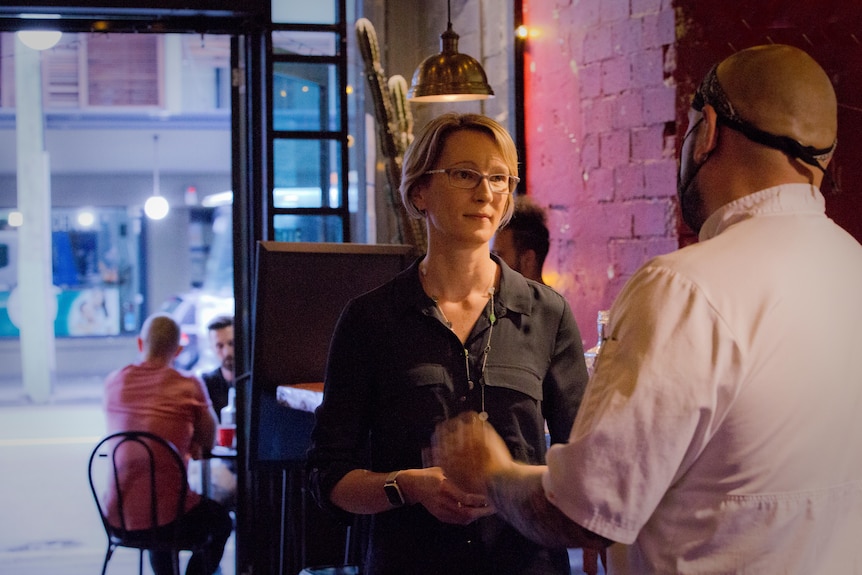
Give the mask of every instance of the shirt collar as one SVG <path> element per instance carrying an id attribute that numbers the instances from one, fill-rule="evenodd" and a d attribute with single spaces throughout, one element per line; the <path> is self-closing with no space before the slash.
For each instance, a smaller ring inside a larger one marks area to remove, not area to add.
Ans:
<path id="1" fill-rule="evenodd" d="M 825 199 L 817 187 L 809 184 L 782 184 L 750 194 L 726 204 L 711 214 L 702 227 L 699 236 L 699 241 L 704 241 L 716 236 L 736 223 L 760 215 L 796 212 L 804 212 L 825 213 Z"/>
<path id="2" fill-rule="evenodd" d="M 501 266 L 500 289 L 495 293 L 496 315 L 501 317 L 510 311 L 516 313 L 527 315 L 531 313 L 532 298 L 527 280 L 520 274 L 514 271 L 495 254 L 491 254 L 491 258 Z M 419 276 L 420 272 L 419 264 L 425 256 L 421 256 L 414 261 L 412 265 L 401 273 L 396 279 L 396 296 L 409 307 L 417 309 L 426 314 L 433 313 L 434 302 L 423 290 Z"/>
<path id="3" fill-rule="evenodd" d="M 520 274 L 511 269 L 507 264 L 494 254 L 491 254 L 492 259 L 499 264 L 501 268 L 500 291 L 497 295 L 500 305 L 505 309 L 519 314 L 529 315 L 531 311 L 532 298 L 527 280 Z"/>

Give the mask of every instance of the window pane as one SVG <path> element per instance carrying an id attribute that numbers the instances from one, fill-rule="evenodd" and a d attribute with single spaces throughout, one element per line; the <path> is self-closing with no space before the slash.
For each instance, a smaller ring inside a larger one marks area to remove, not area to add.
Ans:
<path id="1" fill-rule="evenodd" d="M 138 299 L 140 292 L 139 234 L 129 231 L 134 222 L 125 208 L 100 207 L 91 209 L 55 208 L 51 210 L 51 267 L 58 311 L 53 324 L 55 337 L 110 336 L 136 332 L 138 327 L 137 314 L 141 305 Z M 18 228 L 0 229 L 0 253 L 6 253 L 6 265 L 0 268 L 0 337 L 19 337 L 19 307 L 13 294 L 18 282 Z M 0 210 L 0 226 L 9 221 L 10 210 Z"/>
<path id="2" fill-rule="evenodd" d="M 273 54 L 289 54 L 309 56 L 336 56 L 336 33 L 322 32 L 276 31 L 272 33 Z"/>
<path id="3" fill-rule="evenodd" d="M 299 23 L 332 24 L 336 23 L 336 6 L 337 0 L 272 0 L 271 6 L 272 10 L 272 23 Z"/>
<path id="4" fill-rule="evenodd" d="M 324 64 L 285 63 L 273 64 L 273 122 L 275 130 L 304 130 L 315 131 L 326 130 L 337 131 L 340 120 L 337 73 L 334 65 Z"/>
<path id="5" fill-rule="evenodd" d="M 274 157 L 275 187 L 273 199 L 276 208 L 312 207 L 340 207 L 339 186 L 340 155 L 337 142 L 333 140 L 299 140 L 282 139 L 274 141 Z"/>
<path id="6" fill-rule="evenodd" d="M 81 104 L 80 99 L 80 60 L 78 51 L 80 44 L 79 35 L 66 33 L 61 38 L 60 42 L 52 49 L 42 53 L 42 67 L 46 90 L 43 96 L 46 108 L 52 109 L 63 108 L 79 108 Z"/>
<path id="7" fill-rule="evenodd" d="M 104 34 L 106 35 L 88 35 L 87 40 L 88 103 L 91 106 L 159 106 L 161 102 L 161 76 L 158 45 L 162 38 L 154 34 L 122 35 Z"/>
<path id="8" fill-rule="evenodd" d="M 300 242 L 343 242 L 341 218 L 337 216 L 274 215 L 275 241 Z"/>
<path id="9" fill-rule="evenodd" d="M 172 80 L 181 84 L 183 97 L 182 110 L 186 112 L 207 112 L 219 109 L 228 110 L 230 106 L 230 82 L 231 78 L 230 67 L 230 36 L 222 35 L 183 35 L 179 37 L 181 42 L 178 50 L 172 52 L 172 41 L 167 50 L 167 63 L 176 60 L 166 74 L 169 86 Z M 181 66 L 181 73 L 175 70 Z M 174 36 L 169 36 L 168 41 L 172 40 Z"/>

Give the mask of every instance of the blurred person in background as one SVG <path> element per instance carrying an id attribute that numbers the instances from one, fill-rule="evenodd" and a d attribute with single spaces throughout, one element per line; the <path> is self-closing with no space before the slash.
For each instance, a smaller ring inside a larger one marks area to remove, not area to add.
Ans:
<path id="1" fill-rule="evenodd" d="M 191 458 L 198 458 L 212 449 L 215 441 L 216 417 L 205 387 L 198 378 L 178 371 L 170 366 L 180 349 L 180 326 L 168 314 L 154 314 L 146 319 L 137 341 L 142 357 L 140 362 L 128 365 L 110 374 L 106 379 L 104 401 L 108 434 L 123 431 L 148 431 L 172 443 L 188 466 Z M 218 570 L 226 542 L 232 532 L 233 524 L 227 509 L 215 501 L 205 498 L 190 490 L 187 494 L 185 514 L 180 520 L 180 531 L 189 534 L 208 533 L 213 536 L 206 551 L 193 554 L 187 566 L 186 575 L 211 575 Z M 143 492 L 140 500 L 124 500 L 129 530 L 150 528 L 149 494 Z M 169 575 L 173 573 L 171 551 L 150 551 L 151 566 L 156 575 Z M 173 517 L 177 510 L 168 504 L 176 499 L 168 498 L 158 511 L 160 530 L 169 524 L 166 518 L 162 524 L 162 517 Z M 121 479 L 134 485 L 139 478 L 135 473 L 122 473 Z M 108 516 L 116 515 L 116 498 L 109 498 Z M 164 477 L 168 485 L 180 485 L 174 476 Z M 140 469 L 132 462 L 128 462 L 130 470 Z M 164 467 L 171 470 L 172 463 L 166 463 Z"/>
<path id="2" fill-rule="evenodd" d="M 511 220 L 497 232 L 493 240 L 492 251 L 504 261 L 515 271 L 519 272 L 528 279 L 543 283 L 542 272 L 545 260 L 549 250 L 549 233 L 545 211 L 526 196 L 520 195 L 515 198 L 515 209 Z"/>

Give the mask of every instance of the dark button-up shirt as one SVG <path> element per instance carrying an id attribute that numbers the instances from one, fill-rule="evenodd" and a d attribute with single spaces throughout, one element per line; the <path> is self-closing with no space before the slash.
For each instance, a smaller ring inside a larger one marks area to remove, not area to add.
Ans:
<path id="1" fill-rule="evenodd" d="M 225 379 L 219 366 L 212 371 L 202 374 L 201 378 L 204 382 L 206 386 L 215 412 L 220 420 L 222 408 L 226 407 L 228 403 L 228 391 L 233 385 Z"/>
<path id="2" fill-rule="evenodd" d="M 465 344 L 443 323 L 433 300 L 424 292 L 419 278 L 418 261 L 388 283 L 351 301 L 343 311 L 332 338 L 325 378 L 324 401 L 317 411 L 308 464 L 313 493 L 321 505 L 340 513 L 330 502 L 330 492 L 342 477 L 355 468 L 382 472 L 427 466 L 432 433 L 438 423 L 466 410 L 485 411 L 517 461 L 533 464 L 544 464 L 546 447 L 545 420 L 553 442 L 566 442 L 588 380 L 579 330 L 566 300 L 551 288 L 526 279 L 495 258 L 502 267 L 500 289 L 493 296 L 495 323 L 491 326 L 490 307 L 480 316 Z M 364 574 L 569 573 L 565 550 L 546 550 L 530 542 L 494 515 L 464 526 L 441 523 L 419 504 L 378 514 L 370 520 L 370 536 Z"/>

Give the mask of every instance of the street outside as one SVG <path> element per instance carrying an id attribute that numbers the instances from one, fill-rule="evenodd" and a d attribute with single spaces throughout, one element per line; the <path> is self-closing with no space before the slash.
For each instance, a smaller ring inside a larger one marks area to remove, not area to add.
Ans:
<path id="1" fill-rule="evenodd" d="M 21 401 L 0 401 L 0 506 L 4 518 L 0 523 L 0 573 L 11 575 L 42 575 L 49 573 L 64 575 L 92 575 L 100 572 L 106 546 L 106 537 L 90 492 L 87 476 L 87 463 L 92 448 L 105 431 L 104 417 L 99 399 L 101 389 L 96 387 L 88 395 L 37 406 Z M 137 550 L 120 548 L 114 554 L 108 566 L 108 574 L 137 573 Z M 222 564 L 223 575 L 233 575 L 234 537 L 229 540 Z M 143 572 L 151 573 L 146 555 Z M 189 555 L 183 553 L 182 562 Z"/>

